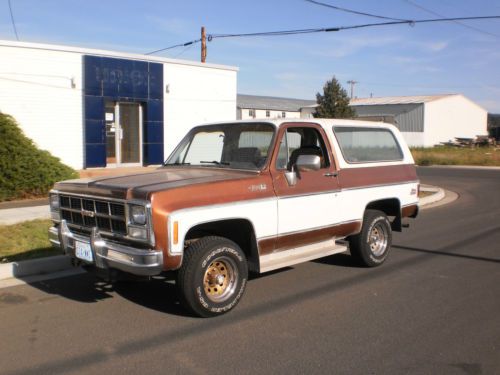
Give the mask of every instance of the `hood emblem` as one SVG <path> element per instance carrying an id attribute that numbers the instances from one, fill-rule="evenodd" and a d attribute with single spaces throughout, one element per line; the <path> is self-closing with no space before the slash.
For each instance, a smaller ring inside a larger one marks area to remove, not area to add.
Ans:
<path id="1" fill-rule="evenodd" d="M 267 190 L 267 185 L 265 184 L 260 184 L 256 185 L 250 185 L 247 189 L 253 192 L 259 191 L 263 191 Z"/>

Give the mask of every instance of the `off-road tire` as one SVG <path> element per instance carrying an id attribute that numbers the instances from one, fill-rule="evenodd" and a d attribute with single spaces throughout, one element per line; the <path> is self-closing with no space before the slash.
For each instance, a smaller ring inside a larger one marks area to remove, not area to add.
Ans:
<path id="1" fill-rule="evenodd" d="M 235 307 L 244 293 L 248 278 L 248 268 L 245 254 L 236 243 L 226 238 L 214 236 L 208 236 L 196 241 L 185 250 L 182 265 L 177 274 L 176 286 L 181 304 L 190 312 L 201 317 L 209 317 L 224 314 Z"/>
<path id="2" fill-rule="evenodd" d="M 363 266 L 370 267 L 378 266 L 385 261 L 390 251 L 392 242 L 392 234 L 391 225 L 385 213 L 381 211 L 369 209 L 365 211 L 363 221 L 361 232 L 349 238 L 349 244 L 351 256 L 355 259 L 357 263 Z"/>

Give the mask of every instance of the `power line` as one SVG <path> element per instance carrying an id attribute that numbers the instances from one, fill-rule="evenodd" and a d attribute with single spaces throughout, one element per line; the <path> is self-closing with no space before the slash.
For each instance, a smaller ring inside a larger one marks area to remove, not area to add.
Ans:
<path id="1" fill-rule="evenodd" d="M 8 4 L 10 13 L 11 21 L 15 35 L 17 41 L 19 41 L 19 38 L 15 22 L 14 18 L 11 4 L 11 0 L 8 0 Z"/>
<path id="2" fill-rule="evenodd" d="M 276 36 L 302 34 L 324 32 L 340 31 L 364 28 L 407 24 L 414 26 L 415 24 L 426 23 L 447 22 L 463 20 L 473 20 L 496 19 L 500 19 L 500 16 L 496 15 L 497 16 L 485 16 L 465 17 L 443 18 L 432 19 L 412 20 L 393 21 L 346 26 L 323 28 L 305 29 L 285 30 L 281 31 L 263 32 L 232 34 L 213 34 L 209 35 L 209 41 L 216 38 L 244 37 L 263 36 Z"/>
<path id="3" fill-rule="evenodd" d="M 182 43 L 168 47 L 156 50 L 146 53 L 144 54 L 147 55 L 151 55 L 156 53 L 165 51 L 171 49 L 179 47 L 184 47 L 201 42 L 201 39 L 197 39 L 197 40 L 190 41 L 185 43 Z"/>
<path id="4" fill-rule="evenodd" d="M 318 1 L 312 0 L 304 0 L 304 1 L 321 6 L 326 7 L 337 10 L 349 13 L 366 16 L 375 18 L 382 19 L 397 21 L 408 21 L 408 20 L 378 15 L 353 10 L 336 6 Z"/>
<path id="5" fill-rule="evenodd" d="M 361 24 L 357 25 L 322 28 L 298 29 L 276 31 L 245 33 L 221 34 L 209 34 L 207 38 L 209 42 L 217 38 L 255 37 L 260 36 L 268 37 L 269 36 L 280 36 L 315 33 L 326 32 L 333 32 L 357 29 L 366 28 L 397 25 L 406 24 L 413 26 L 422 23 L 452 22 L 456 21 L 473 20 L 500 19 L 499 14 L 494 16 L 483 16 L 465 17 L 443 18 L 429 19 L 392 21 L 385 22 Z M 199 43 L 201 39 L 179 44 L 146 53 L 148 55 L 178 47 L 187 46 L 195 43 Z"/>
<path id="6" fill-rule="evenodd" d="M 500 38 L 500 35 L 495 34 L 475 27 L 464 23 L 459 21 L 453 21 L 457 24 L 480 33 Z M 411 5 L 428 13 L 438 17 L 447 17 L 443 15 L 433 11 L 425 7 L 410 0 L 403 0 L 406 2 Z"/>

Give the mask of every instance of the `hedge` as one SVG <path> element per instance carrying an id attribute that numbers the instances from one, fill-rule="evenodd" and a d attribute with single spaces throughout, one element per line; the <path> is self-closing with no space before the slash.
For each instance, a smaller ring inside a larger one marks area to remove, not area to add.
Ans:
<path id="1" fill-rule="evenodd" d="M 47 151 L 41 150 L 36 147 L 33 141 L 25 136 L 14 119 L 10 116 L 0 112 L 0 201 L 27 198 L 46 195 L 56 181 L 78 178 L 78 173 L 71 168 L 65 165 L 57 158 L 53 156 Z"/>

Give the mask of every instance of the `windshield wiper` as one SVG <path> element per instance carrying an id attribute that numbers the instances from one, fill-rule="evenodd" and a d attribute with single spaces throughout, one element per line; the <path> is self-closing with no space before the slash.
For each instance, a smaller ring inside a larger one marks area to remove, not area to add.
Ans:
<path id="1" fill-rule="evenodd" d="M 215 161 L 200 161 L 201 164 L 207 164 L 224 165 L 228 166 L 231 164 L 228 162 L 221 162 L 217 161 L 213 160 Z"/>
<path id="2" fill-rule="evenodd" d="M 176 162 L 174 163 L 165 163 L 164 166 L 175 165 L 189 165 L 192 163 L 186 162 Z"/>

